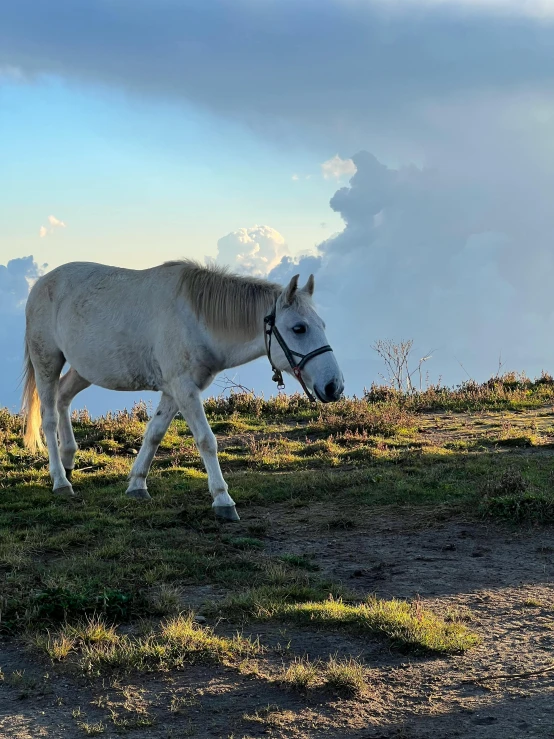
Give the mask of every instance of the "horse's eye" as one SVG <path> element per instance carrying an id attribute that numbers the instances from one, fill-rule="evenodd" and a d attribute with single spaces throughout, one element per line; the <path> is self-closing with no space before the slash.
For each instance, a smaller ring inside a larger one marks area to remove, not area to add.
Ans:
<path id="1" fill-rule="evenodd" d="M 292 329 L 294 333 L 298 334 L 302 334 L 306 332 L 306 325 L 302 324 L 296 324 Z"/>

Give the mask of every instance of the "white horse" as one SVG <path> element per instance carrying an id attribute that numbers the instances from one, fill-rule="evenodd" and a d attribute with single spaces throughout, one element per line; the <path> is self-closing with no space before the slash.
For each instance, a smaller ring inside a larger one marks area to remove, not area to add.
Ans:
<path id="1" fill-rule="evenodd" d="M 127 494 L 137 499 L 149 499 L 146 480 L 153 457 L 172 419 L 179 410 L 190 428 L 206 468 L 216 516 L 230 520 L 239 520 L 218 462 L 216 440 L 207 421 L 200 396 L 220 371 L 252 361 L 267 352 L 275 373 L 273 378 L 282 383 L 281 371 L 293 372 L 309 395 L 314 394 L 323 402 L 337 401 L 343 390 L 343 376 L 325 337 L 324 324 L 315 311 L 311 300 L 314 288 L 313 275 L 302 289 L 298 289 L 298 274 L 285 289 L 268 281 L 235 275 L 218 268 L 206 268 L 189 261 L 174 261 L 147 270 L 131 270 L 90 263 L 70 263 L 57 268 L 39 279 L 30 292 L 26 309 L 24 409 L 26 447 L 35 450 L 43 448 L 40 432 L 41 420 L 49 457 L 49 467 L 55 493 L 74 495 L 70 481 L 77 449 L 70 417 L 70 404 L 75 395 L 92 384 L 115 390 L 161 390 L 161 401 L 146 430 L 141 449 L 131 470 Z M 60 377 L 66 361 L 71 368 Z M 278 340 L 271 349 L 272 335 Z"/>

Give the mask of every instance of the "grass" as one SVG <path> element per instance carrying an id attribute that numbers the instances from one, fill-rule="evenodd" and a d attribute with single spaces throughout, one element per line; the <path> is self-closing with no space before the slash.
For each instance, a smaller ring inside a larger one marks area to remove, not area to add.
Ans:
<path id="1" fill-rule="evenodd" d="M 104 733 L 106 729 L 105 725 L 101 722 L 91 723 L 92 722 L 77 721 L 77 727 L 87 736 L 96 736 L 100 735 Z"/>
<path id="2" fill-rule="evenodd" d="M 149 481 L 154 500 L 141 506 L 124 497 L 125 479 L 143 434 L 148 414 L 145 405 L 94 420 L 84 411 L 73 414 L 73 422 L 80 449 L 76 459 L 75 488 L 82 497 L 64 502 L 51 497 L 46 459 L 22 449 L 20 418 L 0 410 L 0 629 L 6 631 L 78 620 L 99 614 L 117 623 L 155 614 L 170 615 L 180 611 L 180 589 L 183 585 L 217 583 L 237 589 L 268 584 L 266 546 L 267 525 L 261 518 L 237 534 L 225 533 L 213 519 L 201 461 L 184 420 L 175 419 L 163 441 Z M 363 399 L 350 399 L 328 406 L 312 406 L 300 395 L 266 400 L 242 393 L 205 401 L 210 422 L 219 424 L 221 465 L 239 507 L 258 507 L 261 514 L 278 504 L 294 509 L 337 499 L 351 507 L 383 505 L 451 506 L 516 523 L 548 523 L 554 520 L 554 500 L 550 459 L 543 454 L 554 436 L 551 414 L 543 404 L 554 399 L 554 385 L 546 375 L 534 382 L 513 375 L 476 386 L 467 384 L 457 389 L 432 388 L 416 396 L 402 396 L 387 389 L 373 387 Z M 337 536 L 357 526 L 360 516 L 347 513 L 329 516 L 321 529 Z M 282 557 L 281 561 L 288 570 L 311 569 L 309 561 Z M 532 438 L 535 457 L 521 454 L 518 440 Z M 457 413 L 469 407 L 479 408 L 482 415 Z M 519 476 L 520 488 L 511 485 L 509 475 Z M 536 407 L 539 400 L 544 410 L 524 411 L 522 407 Z M 509 437 L 516 446 L 498 446 Z"/>
<path id="3" fill-rule="evenodd" d="M 554 380 L 546 375 L 534 381 L 510 374 L 483 384 L 467 383 L 453 390 L 435 386 L 413 396 L 374 386 L 361 398 L 313 406 L 301 395 L 263 399 L 244 392 L 207 400 L 204 407 L 220 443 L 220 461 L 232 495 L 248 520 L 233 530 L 214 521 L 203 465 L 184 419 L 175 419 L 161 445 L 148 482 L 153 499 L 142 505 L 124 496 L 126 476 L 140 446 L 149 411 L 144 405 L 93 420 L 85 410 L 72 415 L 79 448 L 74 476 L 77 499 L 67 501 L 52 497 L 46 457 L 29 453 L 21 443 L 21 418 L 0 409 L 0 632 L 9 636 L 27 633 L 33 644 L 55 665 L 68 664 L 90 676 L 114 673 L 171 671 L 192 663 L 238 666 L 253 658 L 266 659 L 260 643 L 199 625 L 183 612 L 189 587 L 212 588 L 223 597 L 199 613 L 245 622 L 273 621 L 285 628 L 340 630 L 386 640 L 394 648 L 418 654 L 455 654 L 477 644 L 469 613 L 447 612 L 443 619 L 415 602 L 384 600 L 348 593 L 339 583 L 325 580 L 302 537 L 302 526 L 314 515 L 317 535 L 336 539 L 351 536 L 381 507 L 419 508 L 437 516 L 460 511 L 518 525 L 544 525 L 554 522 L 554 490 L 552 471 Z M 345 695 L 361 695 L 365 689 L 364 667 L 349 657 L 320 662 L 298 657 L 283 667 L 279 684 L 328 688 Z M 295 517 L 299 550 L 283 553 L 275 523 L 280 516 Z M 120 731 L 150 717 L 119 714 L 108 720 Z"/>
<path id="4" fill-rule="evenodd" d="M 209 628 L 196 624 L 191 615 L 181 615 L 161 623 L 159 629 L 149 628 L 141 635 L 119 634 L 114 628 L 103 623 L 98 619 L 81 626 L 64 625 L 56 633 L 45 636 L 39 633 L 32 636 L 32 643 L 44 652 L 54 661 L 65 661 L 73 656 L 82 672 L 92 675 L 100 675 L 108 671 L 125 673 L 134 671 L 145 672 L 165 671 L 182 668 L 186 664 L 201 662 L 211 662 L 227 664 L 260 652 L 261 648 L 256 642 L 237 635 L 231 638 L 218 636 Z"/>
<path id="5" fill-rule="evenodd" d="M 496 376 L 483 383 L 478 383 L 472 380 L 466 381 L 454 389 L 443 386 L 430 386 L 422 392 L 407 396 L 389 387 L 373 386 L 364 397 L 373 402 L 391 401 L 404 404 L 409 410 L 418 412 L 427 411 L 447 411 L 460 412 L 494 410 L 494 411 L 507 410 L 536 409 L 552 403 L 554 399 L 554 378 L 545 372 L 535 380 L 528 379 L 523 373 L 510 372 L 503 375 Z"/>
<path id="6" fill-rule="evenodd" d="M 298 690 L 307 690 L 321 683 L 320 671 L 318 663 L 313 662 L 306 658 L 297 658 L 287 666 L 283 670 L 278 676 L 277 681 L 285 685 Z"/>
<path id="7" fill-rule="evenodd" d="M 309 558 L 303 555 L 289 554 L 285 554 L 280 556 L 280 560 L 286 564 L 290 565 L 296 568 L 302 569 L 308 571 L 314 572 L 319 570 L 319 566 L 315 563 Z"/>
<path id="8" fill-rule="evenodd" d="M 554 522 L 554 497 L 549 493 L 531 485 L 517 468 L 509 468 L 498 477 L 487 480 L 483 486 L 481 508 L 488 515 L 495 518 L 502 519 L 515 523 L 529 522 L 546 524 Z"/>
<path id="9" fill-rule="evenodd" d="M 326 686 L 339 693 L 351 696 L 358 697 L 364 695 L 367 689 L 363 666 L 353 657 L 342 658 L 330 657 L 325 667 L 325 682 Z"/>
<path id="10" fill-rule="evenodd" d="M 306 657 L 296 658 L 283 668 L 277 675 L 275 680 L 282 685 L 296 690 L 305 691 L 316 689 L 329 689 L 333 692 L 346 697 L 361 697 L 366 694 L 368 688 L 365 677 L 363 665 L 353 657 L 341 658 L 332 655 L 327 661 L 317 660 L 313 661 Z"/>
<path id="11" fill-rule="evenodd" d="M 393 646 L 404 652 L 446 654 L 462 653 L 479 643 L 479 639 L 464 623 L 453 619 L 446 621 L 427 609 L 423 608 L 417 600 L 411 603 L 395 599 L 385 600 L 372 597 L 361 603 L 345 602 L 330 595 L 323 599 L 323 592 L 313 587 L 267 586 L 232 595 L 219 606 L 219 612 L 230 617 L 265 621 L 273 619 L 301 626 L 324 628 L 329 630 L 344 629 L 363 635 L 375 634 L 386 637 Z M 319 596 L 318 600 L 311 599 L 315 596 Z"/>

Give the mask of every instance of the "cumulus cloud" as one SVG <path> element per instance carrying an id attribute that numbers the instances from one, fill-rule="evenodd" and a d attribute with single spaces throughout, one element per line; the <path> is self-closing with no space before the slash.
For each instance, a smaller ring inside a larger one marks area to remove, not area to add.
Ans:
<path id="1" fill-rule="evenodd" d="M 251 228 L 241 228 L 218 240 L 218 250 L 216 260 L 218 264 L 230 266 L 234 271 L 264 278 L 275 267 L 280 263 L 281 259 L 289 254 L 289 250 L 284 238 L 279 232 L 268 226 L 255 226 Z"/>
<path id="2" fill-rule="evenodd" d="M 338 154 L 321 164 L 322 175 L 326 179 L 339 179 L 346 176 L 350 176 L 354 175 L 356 171 L 356 167 L 352 159 L 342 159 Z"/>
<path id="3" fill-rule="evenodd" d="M 48 222 L 49 226 L 42 225 L 39 230 L 40 239 L 50 235 L 53 235 L 56 229 L 61 228 L 65 228 L 66 224 L 51 214 L 48 218 Z"/>
<path id="4" fill-rule="evenodd" d="M 2 362 L 0 362 L 0 387 L 2 391 L 1 402 L 13 410 L 19 408 L 20 390 L 19 385 L 22 367 L 25 323 L 24 309 L 29 290 L 33 283 L 42 273 L 46 265 L 40 267 L 31 256 L 11 260 L 5 265 L 0 264 L 0 345 L 2 349 Z"/>
<path id="5" fill-rule="evenodd" d="M 554 305 L 550 296 L 554 277 L 554 253 L 550 242 L 554 227 L 554 214 L 549 206 L 554 189 L 554 178 L 546 171 L 538 182 L 535 170 L 535 188 L 531 194 L 522 187 L 516 192 L 508 175 L 513 162 L 496 172 L 498 182 L 509 181 L 493 190 L 480 183 L 480 169 L 475 170 L 472 182 L 465 171 L 457 171 L 455 159 L 442 170 L 409 166 L 390 168 L 365 151 L 353 157 L 357 170 L 348 187 L 339 188 L 329 204 L 345 221 L 344 231 L 319 245 L 319 258 L 284 259 L 269 276 L 284 282 L 298 271 L 304 277 L 316 270 L 316 294 L 326 317 L 329 335 L 344 365 L 350 392 L 358 392 L 379 374 L 379 363 L 371 347 L 377 338 L 415 339 L 417 356 L 423 356 L 432 348 L 436 350 L 428 368 L 434 381 L 441 376 L 449 382 L 466 380 L 466 372 L 481 380 L 495 373 L 500 355 L 510 369 L 524 369 L 533 374 L 554 369 L 554 343 L 550 339 L 554 325 Z M 527 182 L 528 171 L 518 170 L 518 177 Z"/>

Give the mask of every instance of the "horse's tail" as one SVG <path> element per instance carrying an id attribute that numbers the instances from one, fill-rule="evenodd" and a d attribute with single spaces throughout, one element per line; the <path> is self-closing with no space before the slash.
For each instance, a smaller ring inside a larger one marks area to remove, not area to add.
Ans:
<path id="1" fill-rule="evenodd" d="M 27 341 L 25 343 L 24 368 L 24 385 L 22 403 L 22 414 L 24 418 L 24 443 L 27 448 L 35 452 L 45 449 L 41 437 L 40 432 L 41 424 L 40 401 L 36 387 L 35 370 L 30 357 Z"/>

